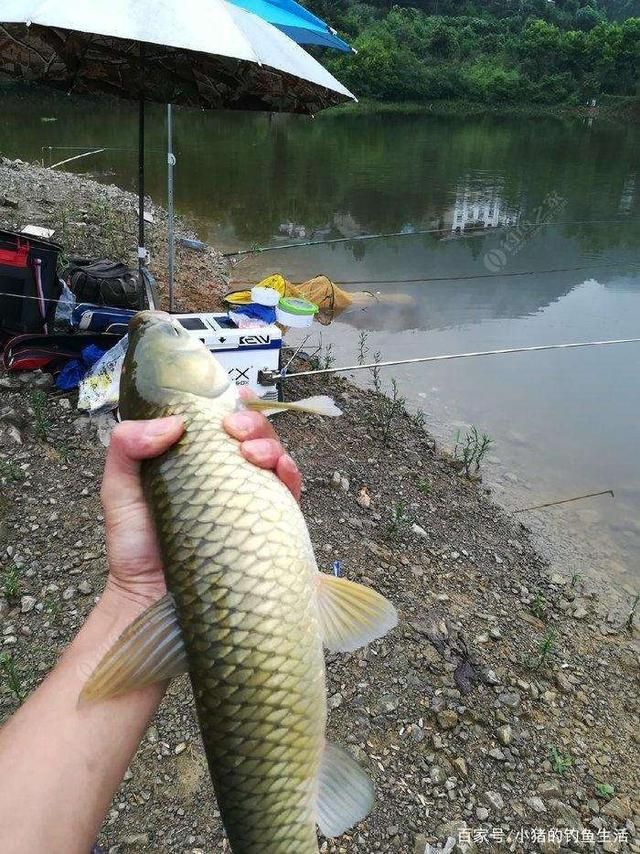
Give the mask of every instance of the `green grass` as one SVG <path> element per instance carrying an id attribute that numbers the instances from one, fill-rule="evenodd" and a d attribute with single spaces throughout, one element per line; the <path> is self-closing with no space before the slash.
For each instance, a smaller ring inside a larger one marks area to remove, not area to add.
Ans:
<path id="1" fill-rule="evenodd" d="M 407 512 L 407 502 L 400 500 L 393 505 L 390 518 L 387 523 L 385 533 L 388 540 L 396 540 L 408 526 L 410 522 L 410 518 Z"/>
<path id="2" fill-rule="evenodd" d="M 595 791 L 598 797 L 608 800 L 615 794 L 615 788 L 612 784 L 604 783 L 599 783 L 595 785 Z"/>
<path id="3" fill-rule="evenodd" d="M 26 687 L 12 655 L 6 652 L 0 654 L 0 671 L 3 675 L 8 688 L 11 693 L 20 705 L 23 702 L 27 693 Z"/>
<path id="4" fill-rule="evenodd" d="M 538 591 L 529 606 L 529 610 L 532 615 L 541 620 L 544 619 L 545 613 L 545 600 L 542 594 Z"/>
<path id="5" fill-rule="evenodd" d="M 31 394 L 31 404 L 34 414 L 34 428 L 37 437 L 43 441 L 47 441 L 47 436 L 50 425 L 48 418 L 46 405 L 47 399 L 46 393 L 41 390 L 34 390 Z"/>
<path id="6" fill-rule="evenodd" d="M 16 464 L 10 461 L 0 460 L 0 480 L 5 480 L 16 482 L 22 482 L 25 478 L 24 471 Z"/>
<path id="7" fill-rule="evenodd" d="M 562 754 L 553 746 L 551 746 L 549 751 L 554 772 L 563 775 L 573 764 L 573 760 L 571 756 Z"/>
<path id="8" fill-rule="evenodd" d="M 7 566 L 2 572 L 0 579 L 0 585 L 5 598 L 9 604 L 15 604 L 19 596 L 20 582 L 20 574 L 17 566 L 12 563 Z"/>

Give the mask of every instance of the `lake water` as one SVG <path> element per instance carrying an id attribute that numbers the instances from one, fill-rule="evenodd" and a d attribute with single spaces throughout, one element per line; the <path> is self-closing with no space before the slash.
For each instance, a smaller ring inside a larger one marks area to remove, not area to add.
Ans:
<path id="1" fill-rule="evenodd" d="M 561 342 L 640 336 L 640 127 L 613 126 L 598 121 L 485 117 L 324 116 L 317 119 L 177 112 L 176 117 L 176 208 L 196 221 L 201 238 L 226 250 L 370 233 L 404 232 L 400 237 L 280 250 L 251 257 L 235 268 L 235 278 L 255 279 L 276 271 L 297 282 L 322 272 L 352 290 L 369 289 L 384 297 L 376 307 L 348 312 L 322 331 L 322 345 L 332 344 L 337 365 L 355 362 L 360 332 L 368 332 L 367 347 L 384 359 Z M 551 537 L 557 568 L 599 578 L 631 592 L 638 588 L 640 545 L 640 344 L 604 348 L 522 354 L 388 369 L 384 378 L 395 377 L 410 405 L 426 411 L 428 428 L 449 445 L 458 427 L 475 424 L 495 440 L 484 474 L 498 499 L 511 509 L 612 488 L 616 494 L 522 515 L 523 522 Z M 50 97 L 23 101 L 6 99 L 0 119 L 0 150 L 7 155 L 55 161 L 95 146 L 116 149 L 74 164 L 75 168 L 135 189 L 136 112 L 128 104 L 79 106 L 74 102 Z M 148 192 L 161 202 L 166 198 L 163 111 L 152 107 L 149 117 Z M 456 227 L 479 221 L 496 228 L 480 236 L 457 237 Z M 439 235 L 414 233 L 434 228 L 444 229 Z M 305 349 L 318 342 L 316 331 Z"/>

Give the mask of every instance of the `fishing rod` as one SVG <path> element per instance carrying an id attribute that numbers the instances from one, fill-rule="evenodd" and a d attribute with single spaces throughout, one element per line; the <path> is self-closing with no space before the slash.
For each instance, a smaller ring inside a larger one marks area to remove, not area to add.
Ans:
<path id="1" fill-rule="evenodd" d="M 259 384 L 270 385 L 290 379 L 330 374 L 332 373 L 362 370 L 376 370 L 383 367 L 455 360 L 467 358 L 528 352 L 536 352 L 554 350 L 562 350 L 601 346 L 606 346 L 630 343 L 640 343 L 640 338 L 621 339 L 541 345 L 522 347 L 429 356 L 407 359 L 375 362 L 371 363 L 319 369 L 286 374 L 281 371 L 265 370 L 259 371 L 258 378 Z"/>
<path id="2" fill-rule="evenodd" d="M 222 257 L 228 258 L 296 248 L 371 240 L 395 237 L 406 237 L 440 233 L 445 234 L 459 234 L 446 227 L 407 231 L 358 235 L 347 237 L 334 238 L 260 247 L 255 247 L 222 253 Z M 460 236 L 468 235 L 476 233 L 492 233 L 496 231 L 517 229 L 519 225 L 531 225 L 536 228 L 567 225 L 614 224 L 620 225 L 638 221 L 638 218 L 619 219 L 561 221 L 542 223 L 527 223 L 490 227 L 478 227 L 464 228 L 459 232 Z"/>
<path id="3" fill-rule="evenodd" d="M 450 276 L 409 278 L 362 280 L 332 280 L 334 285 L 342 286 L 348 285 L 406 284 L 411 283 L 421 283 L 451 281 L 460 281 L 480 279 L 506 278 L 579 271 L 604 269 L 620 266 L 620 262 L 582 266 L 509 272 L 478 274 L 450 275 Z M 234 279 L 229 281 L 229 285 L 246 285 L 255 283 L 254 279 Z M 633 262 L 629 262 L 635 269 L 637 265 Z M 305 284 L 303 283 L 291 283 L 295 285 Z"/>

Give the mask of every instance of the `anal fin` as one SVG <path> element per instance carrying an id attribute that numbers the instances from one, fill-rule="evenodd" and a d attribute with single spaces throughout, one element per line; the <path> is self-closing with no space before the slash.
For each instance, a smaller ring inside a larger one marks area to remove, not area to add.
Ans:
<path id="1" fill-rule="evenodd" d="M 334 651 L 353 651 L 382 636 L 398 624 L 398 616 L 395 607 L 384 597 L 372 589 L 357 583 L 323 573 L 318 573 L 317 592 L 321 627 L 324 643 L 327 648 Z"/>
<path id="2" fill-rule="evenodd" d="M 327 742 L 325 748 L 320 769 L 318 783 L 317 822 L 322 834 L 328 837 L 339 836 L 351 827 L 364 819 L 372 809 L 374 801 L 374 792 L 372 784 L 364 771 L 344 749 Z"/>
<path id="3" fill-rule="evenodd" d="M 178 622 L 173 599 L 170 594 L 166 594 L 138 617 L 120 636 L 113 647 L 107 652 L 85 684 L 80 695 L 80 702 L 92 702 L 118 696 L 180 674 L 187 671 L 187 659 L 180 627 Z"/>

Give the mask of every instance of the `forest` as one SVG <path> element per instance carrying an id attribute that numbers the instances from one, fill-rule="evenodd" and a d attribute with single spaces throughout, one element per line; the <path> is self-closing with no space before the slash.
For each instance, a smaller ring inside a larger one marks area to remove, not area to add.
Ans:
<path id="1" fill-rule="evenodd" d="M 440 99 L 493 103 L 583 104 L 602 95 L 621 96 L 640 96 L 640 0 L 485 0 L 416 0 L 412 3 L 347 0 L 313 0 L 307 5 L 333 25 L 353 46 L 358 54 L 324 53 L 322 62 L 361 98 L 383 101 L 430 101 Z"/>

